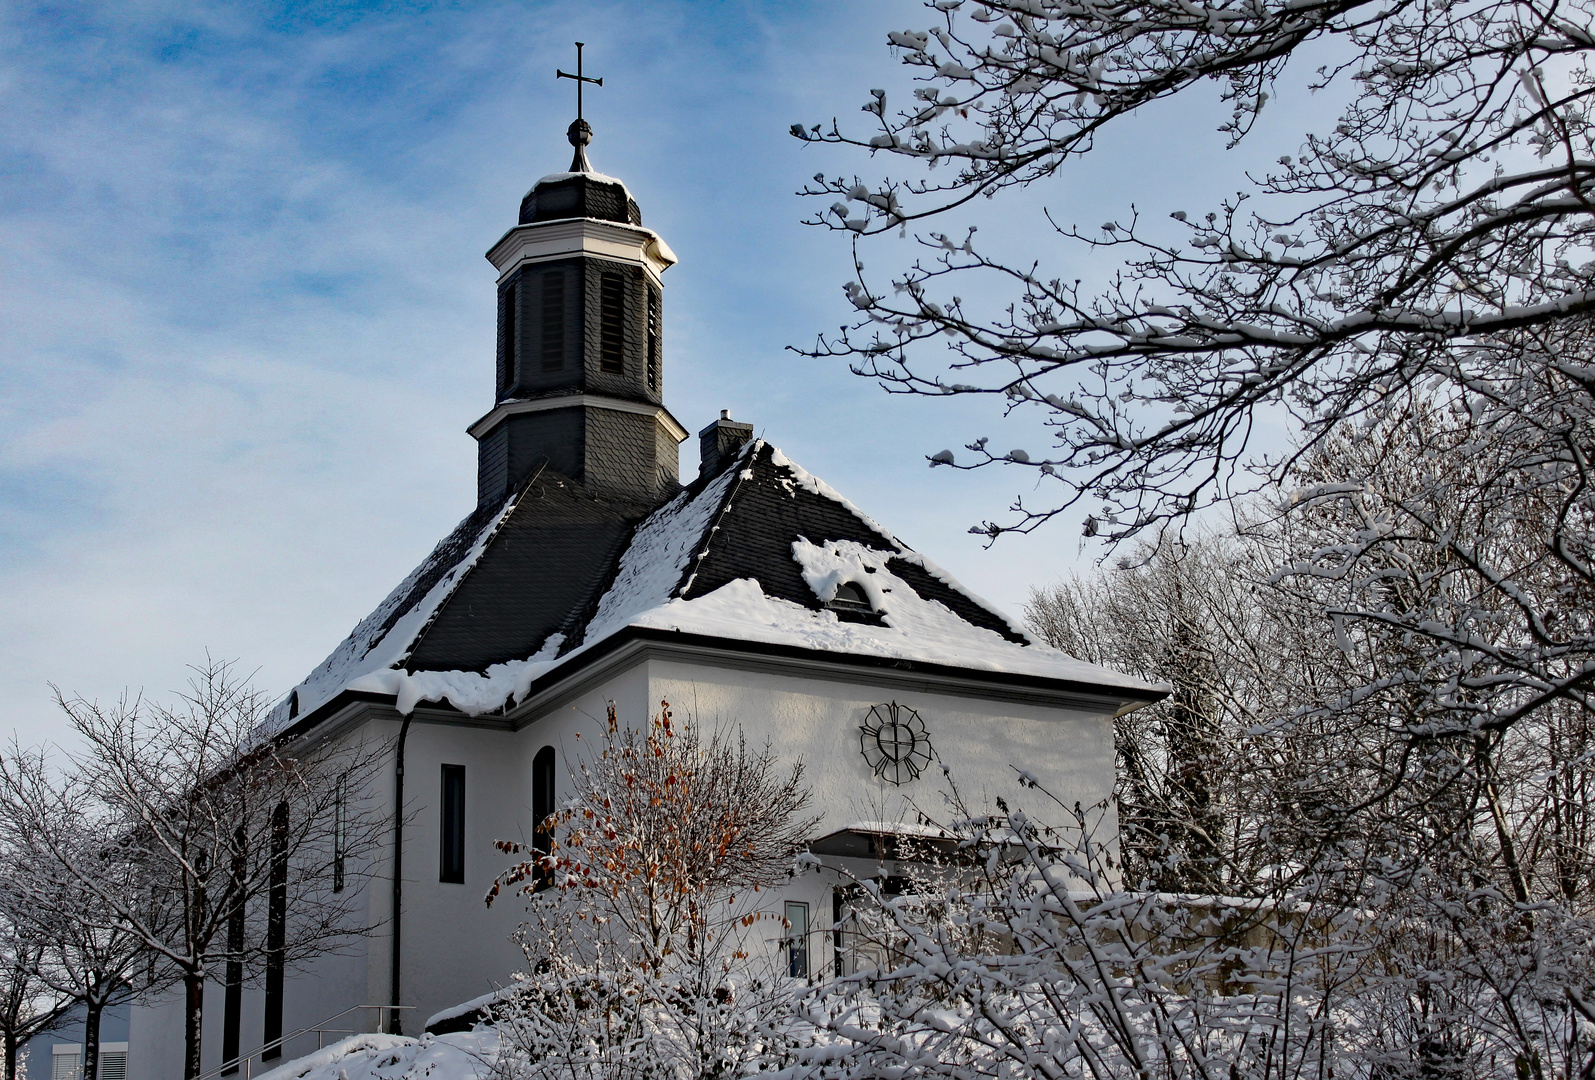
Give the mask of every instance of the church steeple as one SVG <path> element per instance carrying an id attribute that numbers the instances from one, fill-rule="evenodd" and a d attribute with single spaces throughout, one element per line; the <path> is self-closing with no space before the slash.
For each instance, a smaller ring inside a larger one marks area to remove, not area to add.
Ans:
<path id="1" fill-rule="evenodd" d="M 654 502 L 678 490 L 677 444 L 688 434 L 663 406 L 662 273 L 677 260 L 659 235 L 643 227 L 640 209 L 622 181 L 593 171 L 585 155 L 593 130 L 579 114 L 567 133 L 574 151 L 571 170 L 543 177 L 522 200 L 518 222 L 486 255 L 498 270 L 498 334 L 494 408 L 469 429 L 479 443 L 479 501 L 501 500 L 541 466 L 551 468 L 606 496 Z M 603 84 L 582 74 L 579 50 L 577 75 L 557 74 L 577 81 L 577 87 Z"/>

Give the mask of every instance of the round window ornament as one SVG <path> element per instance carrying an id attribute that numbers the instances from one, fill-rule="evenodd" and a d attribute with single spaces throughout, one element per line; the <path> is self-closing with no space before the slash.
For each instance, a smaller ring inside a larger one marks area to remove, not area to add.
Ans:
<path id="1" fill-rule="evenodd" d="M 924 722 L 915 709 L 893 702 L 872 706 L 860 728 L 861 751 L 874 774 L 895 785 L 900 785 L 918 778 L 929 763 L 932 752 L 930 741 Z"/>

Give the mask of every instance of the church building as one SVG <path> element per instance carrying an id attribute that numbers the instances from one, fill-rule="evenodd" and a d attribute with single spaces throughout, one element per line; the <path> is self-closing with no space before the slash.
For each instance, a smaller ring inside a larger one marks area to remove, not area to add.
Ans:
<path id="1" fill-rule="evenodd" d="M 568 762 L 586 751 L 613 702 L 623 723 L 641 723 L 664 702 L 705 730 L 735 731 L 804 767 L 819 824 L 812 848 L 824 865 L 871 873 L 917 825 L 916 805 L 937 806 L 945 768 L 977 801 L 1015 794 L 1021 768 L 1066 801 L 1099 802 L 1113 791 L 1113 717 L 1162 697 L 1161 690 L 1049 649 L 754 431 L 747 417 L 698 418 L 694 461 L 683 472 L 678 448 L 692 433 L 666 406 L 665 275 L 677 259 L 623 182 L 589 167 L 590 127 L 579 118 L 570 128 L 571 169 L 541 178 L 520 203 L 518 220 L 486 253 L 497 274 L 497 356 L 480 370 L 488 409 L 468 430 L 478 449 L 475 509 L 274 710 L 272 730 L 304 738 L 380 740 L 392 749 L 370 798 L 392 821 L 392 842 L 355 876 L 376 932 L 265 989 L 215 984 L 205 1001 L 204 1068 L 352 1008 L 333 1028 L 420 1033 L 431 1018 L 507 983 L 523 958 L 511 938 L 524 913 L 516 901 L 484 907 L 484 895 L 508 862 L 493 841 L 526 839 L 562 798 Z M 794 878 L 779 902 L 792 922 L 792 977 L 820 978 L 847 962 L 831 929 L 840 876 L 826 871 Z M 143 1080 L 181 1076 L 181 1002 L 135 1005 L 128 1038 L 128 1075 Z M 271 1056 L 289 1060 L 317 1048 L 311 1033 Z M 781 416 L 757 417 L 778 438 Z"/>

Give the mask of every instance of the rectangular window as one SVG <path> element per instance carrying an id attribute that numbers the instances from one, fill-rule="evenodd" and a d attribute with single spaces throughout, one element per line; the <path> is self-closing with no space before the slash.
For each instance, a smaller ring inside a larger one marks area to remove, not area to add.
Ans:
<path id="1" fill-rule="evenodd" d="M 563 366 L 565 347 L 565 275 L 563 271 L 545 272 L 542 279 L 541 332 L 540 350 L 542 371 L 560 370 Z"/>
<path id="2" fill-rule="evenodd" d="M 624 351 L 624 281 L 620 274 L 603 273 L 600 282 L 600 350 L 601 370 L 608 372 L 622 372 Z"/>
<path id="3" fill-rule="evenodd" d="M 441 787 L 440 882 L 464 884 L 465 826 L 465 767 L 461 765 L 443 764 L 442 769 Z"/>
<path id="4" fill-rule="evenodd" d="M 832 893 L 832 916 L 833 928 L 832 932 L 834 959 L 834 973 L 839 979 L 845 975 L 843 926 L 844 920 L 844 904 L 841 889 L 834 889 Z"/>
<path id="5" fill-rule="evenodd" d="M 100 1080 L 126 1080 L 127 1070 L 127 1043 L 101 1043 L 99 1071 Z"/>
<path id="6" fill-rule="evenodd" d="M 281 1057 L 283 1028 L 289 829 L 289 806 L 283 801 L 274 810 L 271 821 L 271 861 L 268 896 L 263 1035 L 268 1048 L 261 1052 L 261 1060 L 271 1060 Z"/>
<path id="7" fill-rule="evenodd" d="M 51 1080 L 82 1080 L 82 1045 L 56 1044 L 52 1047 Z"/>
<path id="8" fill-rule="evenodd" d="M 248 835 L 245 826 L 239 825 L 235 831 L 232 864 L 235 901 L 227 923 L 227 958 L 225 966 L 225 983 L 222 1060 L 233 1064 L 223 1070 L 223 1075 L 235 1075 L 238 1071 L 243 980 L 243 955 L 246 927 L 244 903 L 242 899 L 247 871 Z"/>
<path id="9" fill-rule="evenodd" d="M 517 330 L 516 312 L 518 289 L 512 282 L 500 294 L 500 331 L 499 362 L 497 368 L 499 396 L 505 394 L 515 382 L 517 350 L 516 344 Z"/>
<path id="10" fill-rule="evenodd" d="M 787 943 L 789 975 L 795 978 L 807 978 L 809 969 L 808 944 L 808 904 L 801 902 L 786 902 L 785 907 L 785 915 L 789 926 Z"/>
<path id="11" fill-rule="evenodd" d="M 346 807 L 347 787 L 347 777 L 340 776 L 337 781 L 334 812 L 333 861 L 333 893 L 343 892 L 345 885 L 345 866 L 347 835 L 347 811 Z"/>
<path id="12" fill-rule="evenodd" d="M 659 388 L 661 361 L 660 326 L 660 299 L 657 292 L 650 288 L 648 296 L 647 377 L 649 389 L 656 392 Z"/>

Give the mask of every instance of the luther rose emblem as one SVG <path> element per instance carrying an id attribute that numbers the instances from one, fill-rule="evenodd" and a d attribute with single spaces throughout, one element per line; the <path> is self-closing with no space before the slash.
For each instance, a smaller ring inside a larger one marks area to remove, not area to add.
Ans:
<path id="1" fill-rule="evenodd" d="M 892 702 L 871 707 L 860 729 L 861 752 L 874 773 L 896 786 L 918 778 L 929 763 L 932 751 L 925 724 L 915 709 Z"/>

